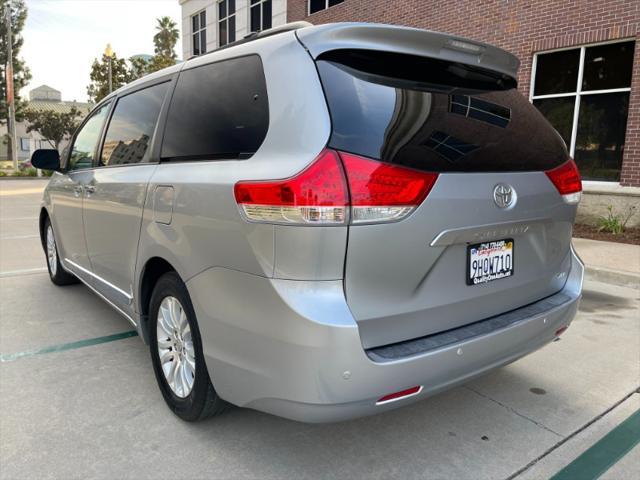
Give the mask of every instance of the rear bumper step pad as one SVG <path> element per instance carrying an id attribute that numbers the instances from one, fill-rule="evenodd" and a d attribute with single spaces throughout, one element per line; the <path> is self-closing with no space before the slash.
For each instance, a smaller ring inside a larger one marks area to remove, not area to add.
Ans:
<path id="1" fill-rule="evenodd" d="M 551 296 L 518 309 L 482 320 L 457 328 L 427 336 L 366 350 L 367 357 L 376 362 L 383 363 L 421 354 L 453 344 L 462 342 L 473 338 L 492 333 L 498 330 L 510 327 L 522 321 L 564 305 L 573 299 L 565 293 L 560 292 Z"/>

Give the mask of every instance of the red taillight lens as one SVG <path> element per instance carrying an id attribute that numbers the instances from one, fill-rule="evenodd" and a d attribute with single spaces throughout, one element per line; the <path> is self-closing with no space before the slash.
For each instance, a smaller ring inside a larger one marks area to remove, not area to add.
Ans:
<path id="1" fill-rule="evenodd" d="M 426 197 L 437 179 L 437 174 L 422 172 L 408 168 L 391 165 L 350 154 L 325 149 L 309 167 L 293 177 L 287 179 L 271 181 L 241 181 L 236 184 L 234 190 L 235 198 L 247 218 L 252 221 L 271 223 L 300 224 L 346 224 L 350 210 L 352 223 L 378 223 L 402 219 L 414 210 Z"/>
<path id="2" fill-rule="evenodd" d="M 273 223 L 332 224 L 345 224 L 348 204 L 348 193 L 342 166 L 336 152 L 328 149 L 323 151 L 311 165 L 295 176 L 284 180 L 268 181 L 243 181 L 236 184 L 234 190 L 236 200 L 249 220 Z"/>
<path id="3" fill-rule="evenodd" d="M 571 204 L 578 204 L 581 198 L 582 185 L 579 171 L 573 159 L 570 160 L 559 166 L 551 170 L 545 172 L 548 177 L 555 186 L 565 202 Z"/>
<path id="4" fill-rule="evenodd" d="M 351 211 L 351 223 L 362 223 L 390 221 L 404 218 L 424 200 L 432 188 L 438 176 L 436 173 L 423 172 L 403 167 L 392 165 L 346 153 L 339 152 L 344 165 L 350 192 L 352 210 Z"/>

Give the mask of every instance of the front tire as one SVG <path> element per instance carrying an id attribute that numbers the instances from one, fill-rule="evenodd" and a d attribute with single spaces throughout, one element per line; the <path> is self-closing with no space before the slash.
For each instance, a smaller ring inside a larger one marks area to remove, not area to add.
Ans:
<path id="1" fill-rule="evenodd" d="M 150 301 L 149 324 L 150 354 L 157 381 L 166 403 L 175 414 L 186 421 L 197 421 L 223 412 L 229 405 L 217 395 L 210 379 L 204 359 L 201 339 L 194 310 L 185 285 L 175 272 L 170 272 L 163 275 L 156 284 Z"/>
<path id="2" fill-rule="evenodd" d="M 58 252 L 57 244 L 52 225 L 49 218 L 46 218 L 44 225 L 44 246 L 47 259 L 47 266 L 50 278 L 53 283 L 59 286 L 61 286 L 78 283 L 78 279 L 72 274 L 66 271 L 62 265 Z"/>

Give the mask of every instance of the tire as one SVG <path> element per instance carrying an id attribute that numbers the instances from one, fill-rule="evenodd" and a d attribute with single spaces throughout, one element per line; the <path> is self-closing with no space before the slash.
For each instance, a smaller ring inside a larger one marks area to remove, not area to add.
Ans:
<path id="1" fill-rule="evenodd" d="M 186 421 L 198 421 L 222 413 L 230 406 L 218 396 L 211 382 L 204 359 L 201 339 L 194 310 L 186 287 L 176 272 L 170 272 L 161 276 L 154 288 L 150 302 L 149 315 L 149 339 L 151 360 L 158 385 L 168 406 L 177 416 Z M 161 361 L 161 355 L 164 360 L 164 367 Z"/>
<path id="2" fill-rule="evenodd" d="M 47 217 L 44 224 L 44 237 L 43 242 L 47 263 L 47 267 L 51 281 L 56 285 L 61 286 L 78 283 L 79 281 L 74 275 L 64 269 L 60 261 L 55 234 L 49 218 Z"/>

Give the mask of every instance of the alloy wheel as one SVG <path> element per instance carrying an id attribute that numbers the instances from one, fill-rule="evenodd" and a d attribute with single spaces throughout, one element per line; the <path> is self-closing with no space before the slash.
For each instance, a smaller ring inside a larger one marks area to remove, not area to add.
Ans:
<path id="1" fill-rule="evenodd" d="M 55 276 L 57 272 L 57 252 L 54 234 L 53 230 L 51 225 L 48 225 L 46 236 L 47 259 L 50 271 L 52 276 Z"/>
<path id="2" fill-rule="evenodd" d="M 191 331 L 186 312 L 177 298 L 168 295 L 161 302 L 157 317 L 157 345 L 160 363 L 163 372 L 167 383 L 175 395 L 181 398 L 185 398 L 191 393 L 195 379 L 195 353 Z"/>

